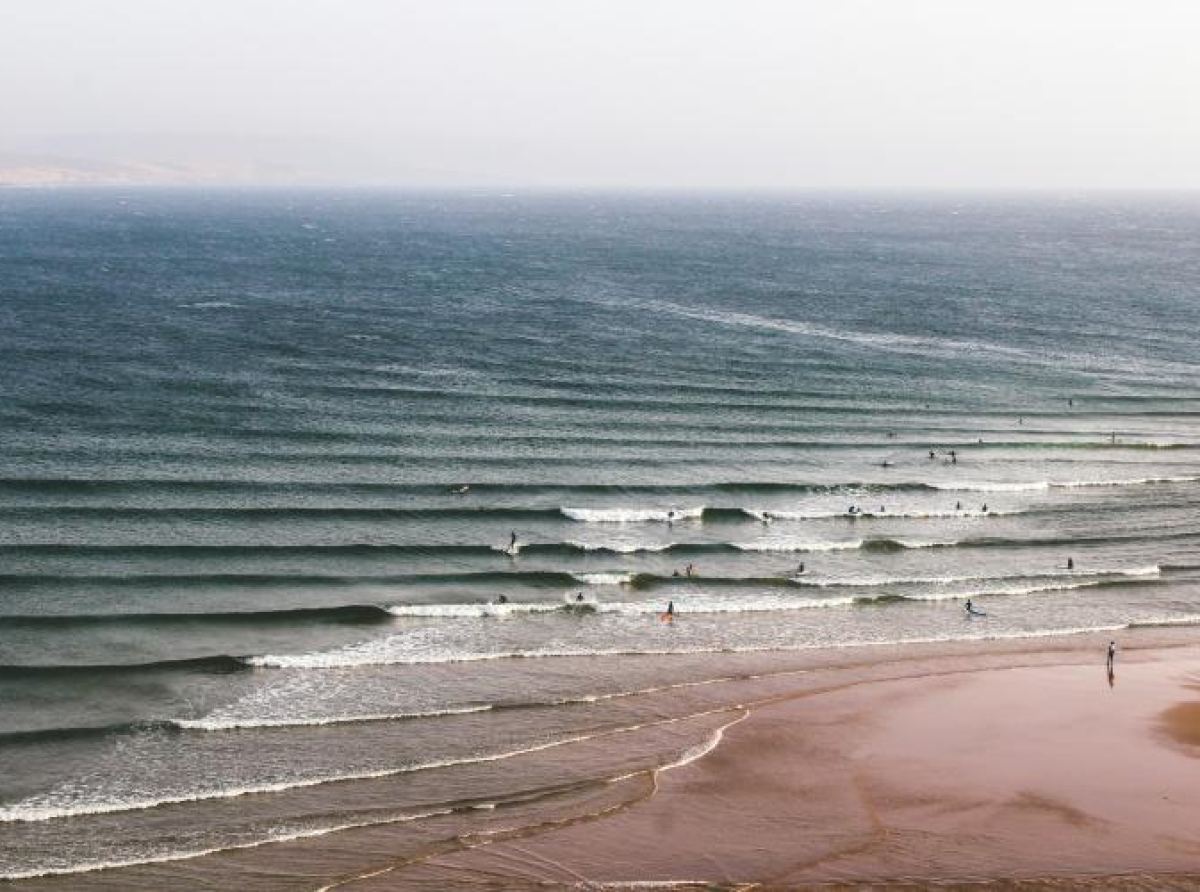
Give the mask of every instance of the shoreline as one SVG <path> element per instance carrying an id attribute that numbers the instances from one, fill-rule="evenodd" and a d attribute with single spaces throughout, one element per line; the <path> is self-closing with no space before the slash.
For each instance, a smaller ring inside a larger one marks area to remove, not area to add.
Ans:
<path id="1" fill-rule="evenodd" d="M 1188 672 L 1200 680 L 1200 639 L 1190 627 L 1163 627 L 1123 632 L 1115 686 L 1104 683 L 1104 652 L 1109 632 L 1056 637 L 745 654 L 710 665 L 726 676 L 685 690 L 708 698 L 669 724 L 695 728 L 670 757 L 561 795 L 435 812 L 426 820 L 396 819 L 180 858 L 16 881 L 32 888 L 92 888 L 229 882 L 250 872 L 264 878 L 261 888 L 435 889 L 485 877 L 499 889 L 543 886 L 688 888 L 687 883 L 732 887 L 783 883 L 783 887 L 901 882 L 1029 883 L 1045 875 L 1064 880 L 1150 874 L 1162 880 L 1200 866 L 1200 837 L 1185 858 L 1128 856 L 1126 864 L 1109 844 L 1101 870 L 1046 871 L 1043 849 L 1024 851 L 1018 843 L 1022 825 L 1062 834 L 1061 823 L 1078 832 L 1061 849 L 1099 838 L 1089 816 L 1095 805 L 1072 803 L 1072 791 L 1032 789 L 1032 797 L 1004 807 L 1021 817 L 1000 821 L 1007 861 L 966 868 L 971 858 L 919 860 L 927 850 L 907 837 L 900 854 L 868 860 L 873 841 L 939 832 L 929 814 L 974 814 L 1001 795 L 980 784 L 952 744 L 983 752 L 988 778 L 1005 766 L 1038 761 L 1019 754 L 1019 736 L 1002 754 L 969 723 L 930 731 L 951 714 L 991 722 L 997 697 L 1009 703 L 1011 728 L 1041 739 L 1066 716 L 1087 718 L 1086 704 L 1122 703 L 1136 693 L 1141 705 L 1113 716 L 1129 765 L 1199 758 L 1196 693 L 1186 686 Z M 958 787 L 935 790 L 920 807 L 911 804 L 912 791 L 888 789 L 877 777 L 875 766 L 895 766 L 882 773 L 935 780 L 954 770 Z M 555 758 L 576 771 L 604 752 L 594 742 L 563 746 Z M 1056 760 L 1073 739 L 1082 751 L 1094 743 L 1095 715 L 1057 745 Z M 855 859 L 812 852 L 813 840 L 835 838 L 840 849 L 862 847 Z M 1152 718 L 1172 711 L 1179 732 L 1172 741 Z M 1180 784 L 1200 807 L 1200 778 L 1190 785 L 1183 771 Z M 927 737 L 941 747 L 913 762 Z M 975 688 L 987 695 L 955 701 L 963 688 Z M 1142 823 L 1162 812 L 1141 804 Z M 1019 694 L 1017 715 L 1002 678 Z M 1121 790 L 1122 800 L 1137 801 L 1136 791 Z M 977 843 L 979 851 L 995 850 L 993 841 Z M 657 695 L 675 703 L 675 691 Z"/>

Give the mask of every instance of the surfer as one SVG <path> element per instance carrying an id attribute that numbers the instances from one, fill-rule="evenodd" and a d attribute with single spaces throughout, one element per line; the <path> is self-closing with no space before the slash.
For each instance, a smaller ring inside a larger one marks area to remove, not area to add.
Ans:
<path id="1" fill-rule="evenodd" d="M 1073 558 L 1068 557 L 1066 564 L 1066 569 L 1070 570 L 1074 570 L 1074 565 Z"/>
<path id="2" fill-rule="evenodd" d="M 957 464 L 957 455 L 956 451 L 952 449 L 948 454 L 950 455 L 952 464 Z"/>
<path id="3" fill-rule="evenodd" d="M 930 450 L 928 454 L 931 460 L 936 458 L 936 454 L 934 450 Z"/>
<path id="4" fill-rule="evenodd" d="M 470 489 L 469 485 L 464 484 L 452 490 L 453 494 L 466 494 Z"/>
<path id="5" fill-rule="evenodd" d="M 881 462 L 881 467 L 884 468 L 888 468 L 892 467 L 891 461 L 885 460 Z"/>
<path id="6" fill-rule="evenodd" d="M 515 531 L 511 531 L 510 536 L 510 543 L 508 549 L 511 552 L 515 552 L 517 548 L 518 537 Z"/>
<path id="7" fill-rule="evenodd" d="M 696 576 L 694 565 L 690 563 L 685 567 L 685 575 L 690 578 Z"/>
<path id="8" fill-rule="evenodd" d="M 799 562 L 797 569 L 797 575 L 805 573 L 805 562 Z"/>
<path id="9" fill-rule="evenodd" d="M 967 599 L 965 606 L 966 612 L 968 616 L 987 616 L 984 612 L 976 610 L 973 606 L 971 599 Z"/>
<path id="10" fill-rule="evenodd" d="M 675 511 L 670 509 L 667 513 L 667 521 L 669 525 L 674 522 L 675 516 Z"/>
<path id="11" fill-rule="evenodd" d="M 961 501 L 956 501 L 955 510 L 957 511 L 961 511 L 962 509 Z"/>
<path id="12" fill-rule="evenodd" d="M 506 595 L 502 594 L 497 597 L 497 604 L 506 604 L 508 600 Z"/>
<path id="13" fill-rule="evenodd" d="M 579 592 L 575 597 L 575 602 L 584 602 L 584 596 L 582 592 Z"/>
<path id="14" fill-rule="evenodd" d="M 667 607 L 666 614 L 669 617 L 673 618 L 675 614 L 673 600 L 670 600 Z"/>
<path id="15" fill-rule="evenodd" d="M 984 503 L 981 507 L 981 511 L 984 515 L 988 513 L 988 507 L 986 503 Z"/>

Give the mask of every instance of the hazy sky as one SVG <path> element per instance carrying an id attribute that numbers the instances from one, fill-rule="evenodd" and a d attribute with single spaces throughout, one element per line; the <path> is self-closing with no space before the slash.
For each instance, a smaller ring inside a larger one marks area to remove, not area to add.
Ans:
<path id="1" fill-rule="evenodd" d="M 0 19 L 0 153 L 47 153 L 82 158 L 183 164 L 216 170 L 279 170 L 314 180 L 431 185 L 734 187 L 1200 187 L 1200 3 L 1195 0 L 721 0 L 3 0 Z"/>

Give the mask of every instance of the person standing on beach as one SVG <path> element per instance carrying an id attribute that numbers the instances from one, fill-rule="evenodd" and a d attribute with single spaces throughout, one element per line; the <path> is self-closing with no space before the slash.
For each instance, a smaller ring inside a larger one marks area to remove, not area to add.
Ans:
<path id="1" fill-rule="evenodd" d="M 1107 660 L 1106 664 L 1107 670 L 1111 676 L 1114 672 L 1115 658 L 1117 649 L 1114 641 L 1110 641 L 1107 651 Z"/>

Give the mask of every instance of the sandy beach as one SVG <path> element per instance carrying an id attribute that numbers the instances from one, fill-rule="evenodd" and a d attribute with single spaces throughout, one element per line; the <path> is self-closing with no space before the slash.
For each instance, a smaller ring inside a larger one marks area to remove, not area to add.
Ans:
<path id="1" fill-rule="evenodd" d="M 1080 665 L 1078 651 L 1023 656 L 1020 668 L 999 668 L 983 659 L 948 658 L 933 667 L 896 663 L 839 684 L 837 670 L 829 671 L 830 688 L 776 697 L 773 702 L 728 710 L 728 721 L 708 752 L 688 764 L 657 773 L 653 793 L 587 820 L 476 839 L 466 849 L 386 866 L 339 884 L 339 888 L 384 889 L 689 886 L 788 888 L 827 884 L 1018 881 L 1143 883 L 1195 887 L 1185 875 L 1200 866 L 1196 816 L 1200 811 L 1199 649 L 1188 647 L 1123 652 L 1110 685 L 1101 657 Z"/>

